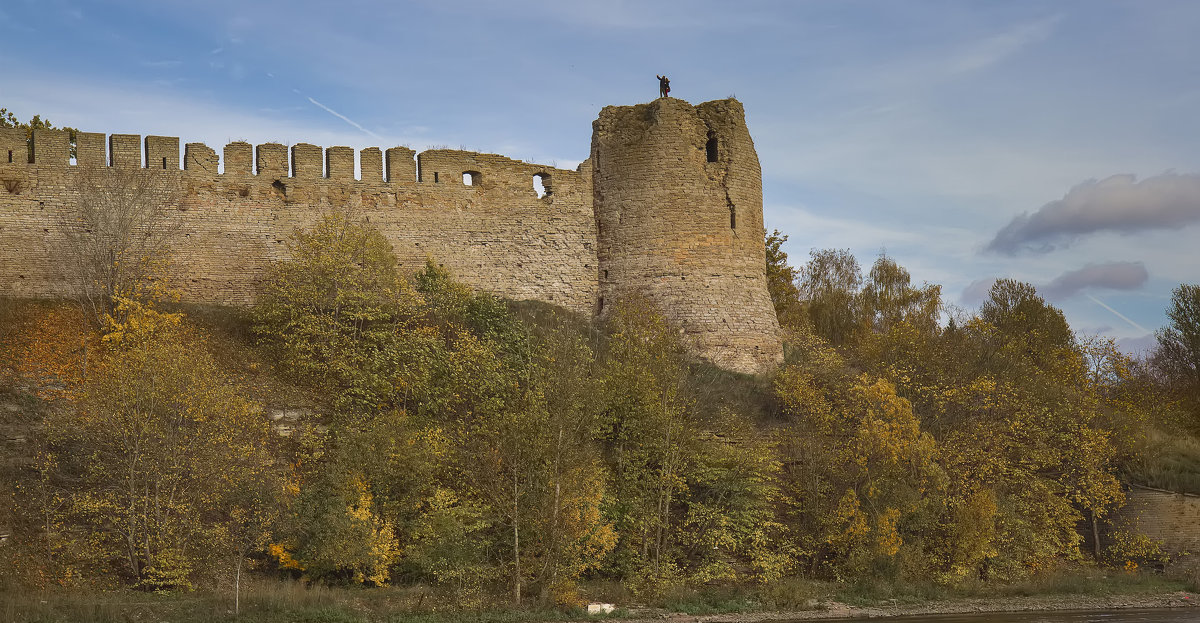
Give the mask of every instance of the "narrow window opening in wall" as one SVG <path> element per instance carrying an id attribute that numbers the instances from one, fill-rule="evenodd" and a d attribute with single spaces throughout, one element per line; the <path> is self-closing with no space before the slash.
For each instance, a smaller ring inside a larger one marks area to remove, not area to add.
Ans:
<path id="1" fill-rule="evenodd" d="M 13 163 L 14 154 L 13 150 L 8 150 L 8 163 Z"/>
<path id="2" fill-rule="evenodd" d="M 736 229 L 736 211 L 734 206 L 730 204 L 729 208 L 730 216 L 730 225 L 731 229 Z"/>
<path id="3" fill-rule="evenodd" d="M 606 268 L 603 272 L 603 276 L 606 281 L 609 277 L 609 272 Z"/>
<path id="4" fill-rule="evenodd" d="M 533 188 L 535 193 L 538 198 L 543 198 L 551 194 L 551 179 L 548 173 L 538 173 L 533 176 Z"/>
<path id="5" fill-rule="evenodd" d="M 438 183 L 439 181 L 439 174 L 436 172 L 434 172 L 434 176 L 433 179 L 434 183 Z"/>
<path id="6" fill-rule="evenodd" d="M 165 171 L 168 167 L 168 160 L 165 156 L 162 159 L 162 167 Z"/>
<path id="7" fill-rule="evenodd" d="M 603 297 L 599 297 L 598 304 L 598 308 L 597 312 L 599 313 L 603 312 L 604 306 L 604 299 Z"/>
<path id="8" fill-rule="evenodd" d="M 710 132 L 706 144 L 706 156 L 707 162 L 718 162 L 718 143 L 716 135 Z"/>
<path id="9" fill-rule="evenodd" d="M 463 174 L 463 184 L 467 186 L 475 186 L 479 184 L 481 180 L 481 173 L 476 171 L 465 171 Z"/>

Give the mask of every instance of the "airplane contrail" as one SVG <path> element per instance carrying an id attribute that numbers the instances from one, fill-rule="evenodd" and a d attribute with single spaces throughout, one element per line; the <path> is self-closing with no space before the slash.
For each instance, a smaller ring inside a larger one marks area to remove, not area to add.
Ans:
<path id="1" fill-rule="evenodd" d="M 1090 294 L 1085 294 L 1085 296 L 1094 302 L 1118 317 L 1144 333 L 1152 333 L 1150 331 L 1119 312 Z"/>
<path id="2" fill-rule="evenodd" d="M 379 140 L 384 140 L 383 138 L 354 121 L 345 116 L 322 104 L 311 97 L 307 97 L 308 101 L 359 130 Z"/>

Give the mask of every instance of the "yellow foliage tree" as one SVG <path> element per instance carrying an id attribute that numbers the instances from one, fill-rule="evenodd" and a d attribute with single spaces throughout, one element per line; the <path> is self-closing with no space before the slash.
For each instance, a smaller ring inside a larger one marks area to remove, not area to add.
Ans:
<path id="1" fill-rule="evenodd" d="M 92 560 L 124 560 L 119 573 L 133 583 L 152 589 L 184 589 L 223 558 L 232 562 L 236 548 L 227 538 L 270 512 L 279 491 L 277 469 L 268 451 L 272 437 L 266 419 L 220 371 L 200 336 L 183 324 L 182 318 L 126 299 L 119 330 L 110 333 L 84 381 L 75 409 L 64 410 L 46 419 L 45 468 L 64 505 L 62 521 L 89 526 L 94 537 L 87 543 Z"/>

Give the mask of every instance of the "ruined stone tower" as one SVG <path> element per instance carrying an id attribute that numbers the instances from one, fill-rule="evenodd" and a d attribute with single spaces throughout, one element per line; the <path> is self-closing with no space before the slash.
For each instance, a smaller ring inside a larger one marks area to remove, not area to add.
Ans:
<path id="1" fill-rule="evenodd" d="M 676 98 L 662 98 L 648 104 L 604 108 L 593 125 L 591 156 L 599 274 L 598 313 L 603 317 L 606 304 L 636 295 L 648 299 L 680 328 L 693 351 L 723 368 L 746 372 L 760 372 L 783 360 L 780 331 L 765 281 L 765 249 L 760 165 L 746 124 L 742 104 L 734 99 L 713 101 L 694 106 Z"/>

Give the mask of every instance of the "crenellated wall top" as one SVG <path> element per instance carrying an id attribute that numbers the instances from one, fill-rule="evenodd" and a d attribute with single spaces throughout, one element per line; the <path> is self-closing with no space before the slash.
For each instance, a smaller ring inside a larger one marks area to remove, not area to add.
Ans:
<path id="1" fill-rule="evenodd" d="M 526 188 L 537 178 L 537 185 L 549 189 L 552 181 L 570 183 L 582 180 L 581 170 L 569 170 L 509 158 L 501 155 L 458 150 L 434 149 L 418 153 L 402 145 L 385 149 L 371 147 L 357 151 L 345 146 L 323 147 L 306 143 L 294 144 L 231 142 L 219 153 L 203 143 L 188 143 L 181 148 L 179 137 L 77 132 L 73 145 L 66 131 L 38 129 L 27 141 L 25 130 L 5 128 L 0 129 L 0 166 L 62 169 L 84 167 L 136 168 L 242 182 L 261 180 L 267 184 L 287 180 L 375 185 L 455 185 L 473 187 Z"/>

